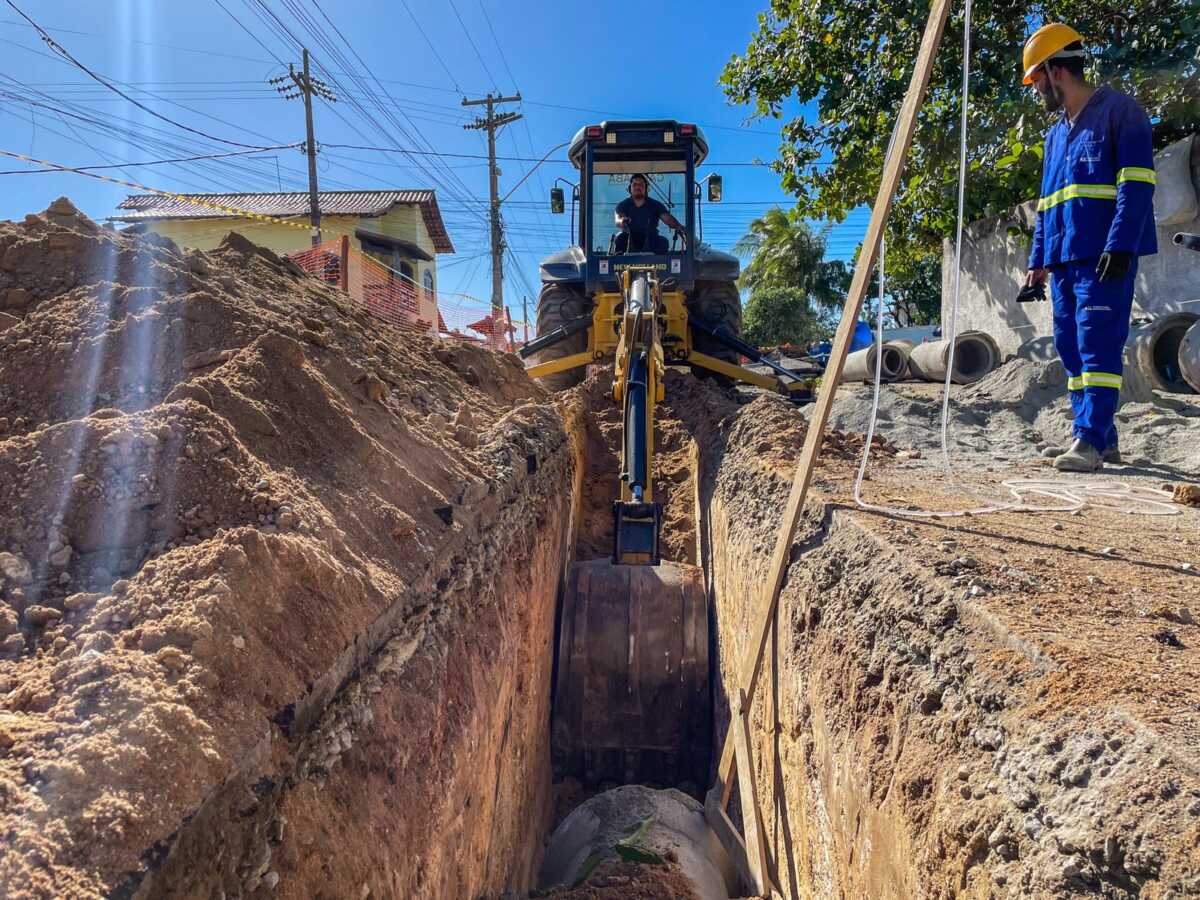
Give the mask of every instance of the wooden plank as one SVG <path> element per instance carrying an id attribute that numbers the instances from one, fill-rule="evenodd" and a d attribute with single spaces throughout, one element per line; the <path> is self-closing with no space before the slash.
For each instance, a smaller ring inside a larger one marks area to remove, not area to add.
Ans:
<path id="1" fill-rule="evenodd" d="M 753 698 L 763 655 L 790 556 L 791 547 L 815 466 L 853 332 L 876 262 L 880 243 L 917 125 L 917 112 L 922 104 L 949 11 L 950 0 L 934 0 L 919 53 L 895 131 L 893 148 L 886 161 L 868 229 L 835 337 L 816 406 L 797 465 L 763 592 L 750 622 L 758 630 L 744 650 L 739 668 L 739 682 L 749 698 Z M 717 777 L 723 787 L 722 808 L 728 805 L 735 777 L 734 734 L 737 730 L 732 724 L 725 740 Z"/>
<path id="2" fill-rule="evenodd" d="M 736 827 L 720 803 L 719 789 L 714 787 L 707 794 L 705 800 L 705 815 L 707 823 L 722 844 L 742 883 L 747 885 L 751 883 L 751 876 L 744 842 Z"/>
<path id="3" fill-rule="evenodd" d="M 734 733 L 738 772 L 746 854 L 751 875 L 751 885 L 758 896 L 768 895 L 771 886 L 766 857 L 765 835 L 757 795 L 749 730 L 749 708 L 746 693 L 742 690 L 739 697 L 740 708 L 731 723 L 731 729 Z"/>

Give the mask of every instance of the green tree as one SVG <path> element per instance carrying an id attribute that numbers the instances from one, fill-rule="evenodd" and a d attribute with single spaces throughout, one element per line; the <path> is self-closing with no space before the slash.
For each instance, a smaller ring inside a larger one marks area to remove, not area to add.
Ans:
<path id="1" fill-rule="evenodd" d="M 808 298 L 815 307 L 828 309 L 842 304 L 848 283 L 847 270 L 843 262 L 825 260 L 825 235 L 816 232 L 804 221 L 793 214 L 776 207 L 750 223 L 748 232 L 733 246 L 733 253 L 749 259 L 740 276 L 740 287 L 751 293 L 769 287 L 784 287 L 795 290 Z"/>
<path id="2" fill-rule="evenodd" d="M 885 316 L 892 326 L 904 327 L 933 324 L 940 321 L 942 277 L 941 254 L 922 254 L 913 260 L 895 255 L 889 245 L 885 267 Z M 878 294 L 878 275 L 876 271 L 872 276 L 867 292 L 867 297 L 872 310 Z"/>
<path id="3" fill-rule="evenodd" d="M 768 347 L 786 344 L 806 345 L 825 338 L 831 333 L 828 321 L 811 308 L 809 296 L 799 288 L 782 286 L 765 286 L 753 291 L 743 310 L 742 329 L 744 339 L 760 347 Z"/>
<path id="4" fill-rule="evenodd" d="M 748 232 L 733 247 L 735 253 L 749 260 L 742 272 L 739 286 L 749 293 L 743 316 L 743 332 L 748 340 L 766 346 L 788 343 L 804 343 L 824 337 L 829 331 L 828 313 L 843 303 L 850 273 L 843 262 L 826 260 L 824 234 L 816 232 L 802 219 L 779 208 L 774 208 L 750 223 Z"/>
<path id="5" fill-rule="evenodd" d="M 873 201 L 895 117 L 907 87 L 931 1 L 882 0 L 857 4 L 834 0 L 771 0 L 745 53 L 729 60 L 721 80 L 730 100 L 752 106 L 753 115 L 781 120 L 781 154 L 775 165 L 785 188 L 797 196 L 796 214 L 804 218 L 840 222 L 850 210 Z M 1037 195 L 1040 182 L 1042 134 L 1052 121 L 1020 78 L 1021 50 L 1028 34 L 1044 21 L 1067 21 L 1080 30 L 1094 56 L 1092 79 L 1108 81 L 1138 98 L 1155 122 L 1154 140 L 1157 148 L 1200 126 L 1200 0 L 1127 0 L 1123 4 L 992 0 L 973 9 L 971 102 L 969 110 L 969 173 L 965 215 L 968 221 L 996 214 Z M 887 236 L 898 277 L 940 253 L 940 240 L 952 233 L 956 215 L 963 9 L 956 4 L 939 52 Z M 784 107 L 803 104 L 803 112 L 784 121 Z"/>

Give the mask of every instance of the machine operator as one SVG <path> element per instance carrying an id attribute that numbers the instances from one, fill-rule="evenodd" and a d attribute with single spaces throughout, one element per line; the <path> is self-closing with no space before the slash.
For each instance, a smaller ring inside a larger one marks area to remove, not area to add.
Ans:
<path id="1" fill-rule="evenodd" d="M 637 252 L 668 253 L 668 239 L 658 233 L 659 220 L 676 232 L 683 232 L 684 228 L 662 203 L 648 196 L 648 179 L 643 174 L 635 174 L 630 179 L 628 186 L 629 197 L 618 203 L 615 212 L 616 225 L 622 230 L 616 237 L 615 253 Z"/>

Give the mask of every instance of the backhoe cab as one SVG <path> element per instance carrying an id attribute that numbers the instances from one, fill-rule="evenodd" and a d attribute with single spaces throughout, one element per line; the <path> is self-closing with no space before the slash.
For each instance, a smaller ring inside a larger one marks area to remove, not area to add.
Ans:
<path id="1" fill-rule="evenodd" d="M 689 366 L 700 375 L 720 375 L 800 398 L 812 395 L 810 382 L 774 366 L 781 378 L 761 374 L 739 366 L 740 356 L 770 365 L 755 348 L 740 341 L 741 307 L 736 282 L 740 271 L 737 257 L 715 250 L 703 242 L 701 184 L 706 184 L 708 202 L 721 202 L 723 184 L 718 174 L 698 182 L 695 171 L 709 153 L 707 143 L 699 127 L 670 120 L 605 122 L 581 128 L 569 146 L 569 158 L 580 174 L 579 185 L 571 185 L 572 232 L 578 243 L 543 260 L 541 267 L 542 288 L 537 311 L 537 338 L 520 351 L 537 362 L 528 372 L 555 390 L 581 382 L 586 365 L 612 358 L 619 344 L 624 302 L 621 277 L 629 269 L 653 275 L 663 293 L 658 311 L 665 364 Z M 661 204 L 665 219 L 683 226 L 674 232 L 665 222 L 654 221 L 657 232 L 644 241 L 620 227 L 617 208 L 631 197 L 631 180 L 639 175 L 645 180 L 647 203 Z M 566 212 L 565 193 L 558 186 L 551 190 L 551 212 Z"/>

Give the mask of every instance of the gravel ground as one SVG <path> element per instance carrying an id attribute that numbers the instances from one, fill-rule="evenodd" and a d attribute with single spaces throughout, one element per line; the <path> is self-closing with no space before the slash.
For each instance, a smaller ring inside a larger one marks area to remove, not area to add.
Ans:
<path id="1" fill-rule="evenodd" d="M 973 386 L 952 386 L 948 443 L 953 461 L 984 461 L 984 465 L 1041 457 L 1045 448 L 1064 448 L 1069 444 L 1071 420 L 1061 364 L 1013 359 Z M 1200 473 L 1200 396 L 1150 393 L 1146 402 L 1126 402 L 1117 414 L 1122 451 L 1129 466 L 1107 470 L 1168 480 Z M 881 396 L 876 432 L 899 447 L 913 449 L 928 457 L 940 449 L 942 385 L 916 382 L 884 386 Z M 867 429 L 872 403 L 871 385 L 842 385 L 831 415 L 830 426 L 849 433 L 862 432 Z M 812 405 L 804 410 L 811 416 Z"/>

